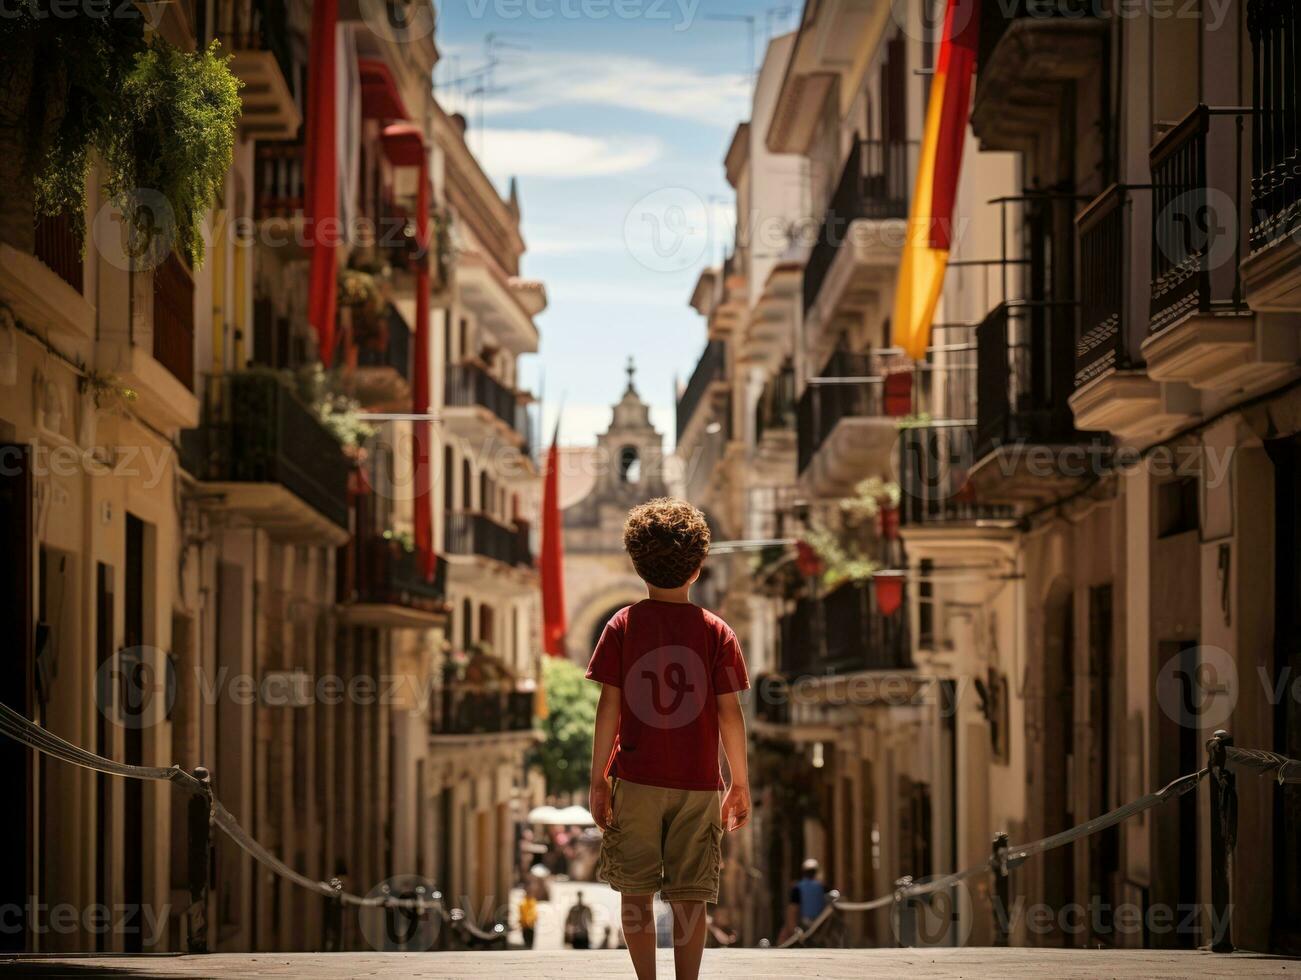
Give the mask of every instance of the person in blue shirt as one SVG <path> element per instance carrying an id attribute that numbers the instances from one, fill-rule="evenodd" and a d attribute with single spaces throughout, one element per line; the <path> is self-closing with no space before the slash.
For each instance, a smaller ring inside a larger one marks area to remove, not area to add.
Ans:
<path id="1" fill-rule="evenodd" d="M 802 864 L 802 877 L 795 883 L 790 892 L 786 923 L 779 941 L 783 941 L 798 928 L 805 928 L 825 910 L 828 899 L 828 890 L 819 877 L 819 862 L 814 858 L 808 858 Z"/>

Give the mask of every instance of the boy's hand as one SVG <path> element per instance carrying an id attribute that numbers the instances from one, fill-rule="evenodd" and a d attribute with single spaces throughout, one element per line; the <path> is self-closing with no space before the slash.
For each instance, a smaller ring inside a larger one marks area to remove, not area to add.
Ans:
<path id="1" fill-rule="evenodd" d="M 592 779 L 590 788 L 589 801 L 589 810 L 599 828 L 605 831 L 613 820 L 611 802 L 611 783 L 603 774 Z"/>
<path id="2" fill-rule="evenodd" d="M 751 803 L 750 792 L 747 784 L 738 784 L 734 783 L 726 792 L 722 805 L 722 820 L 725 831 L 730 832 L 740 829 L 747 823 L 750 815 Z"/>

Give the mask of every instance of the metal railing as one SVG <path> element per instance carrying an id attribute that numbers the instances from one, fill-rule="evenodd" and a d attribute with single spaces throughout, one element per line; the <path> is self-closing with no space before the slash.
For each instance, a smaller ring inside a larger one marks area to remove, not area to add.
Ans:
<path id="1" fill-rule="evenodd" d="M 486 409 L 521 436 L 528 438 L 528 425 L 526 407 L 519 403 L 516 392 L 506 386 L 477 364 L 467 362 L 448 366 L 446 373 L 445 394 L 445 404 L 452 406 L 478 406 Z"/>
<path id="2" fill-rule="evenodd" d="M 898 446 L 897 480 L 900 490 L 900 520 L 905 526 L 937 521 L 963 521 L 1006 518 L 1013 515 L 1013 507 L 980 502 L 967 480 L 976 459 L 976 428 L 973 422 L 941 421 L 908 425 L 900 431 Z"/>
<path id="3" fill-rule="evenodd" d="M 47 215 L 36 218 L 34 255 L 67 283 L 79 292 L 83 291 L 84 268 L 83 259 L 83 242 L 74 234 L 71 214 L 63 213 L 57 215 Z"/>
<path id="4" fill-rule="evenodd" d="M 205 35 L 219 37 L 227 50 L 240 51 L 244 50 L 269 51 L 274 57 L 287 84 L 292 88 L 295 81 L 290 45 L 286 6 L 281 0 L 236 0 L 223 4 L 214 5 L 216 19 L 210 31 L 196 30 L 196 35 L 202 40 Z M 206 5 L 199 3 L 196 8 L 201 9 Z"/>
<path id="5" fill-rule="evenodd" d="M 907 875 L 896 880 L 893 891 L 867 901 L 848 901 L 837 897 L 806 927 L 798 929 L 777 948 L 804 946 L 843 914 L 891 908 L 896 933 L 902 946 L 916 945 L 918 904 L 969 879 L 990 875 L 993 879 L 992 908 L 996 946 L 1009 946 L 1013 918 L 1012 873 L 1031 858 L 1098 833 L 1195 790 L 1204 778 L 1210 786 L 1211 920 L 1219 925 L 1209 948 L 1216 953 L 1232 952 L 1232 859 L 1237 837 L 1238 794 L 1236 782 L 1238 773 L 1250 773 L 1271 778 L 1281 784 L 1301 784 L 1301 762 L 1266 750 L 1236 748 L 1229 733 L 1218 730 L 1207 743 L 1208 766 L 1174 780 L 1164 787 L 1061 832 L 1024 844 L 1012 844 L 1006 831 L 994 835 L 989 860 L 958 871 L 918 881 Z"/>
<path id="6" fill-rule="evenodd" d="M 695 367 L 686 387 L 676 403 L 676 434 L 679 441 L 713 382 L 725 378 L 726 362 L 726 343 L 719 338 L 708 342 Z"/>
<path id="7" fill-rule="evenodd" d="M 1252 138 L 1253 156 L 1251 188 L 1252 214 L 1249 246 L 1254 252 L 1296 231 L 1301 224 L 1301 91 L 1298 86 L 1298 72 L 1301 68 L 1301 11 L 1296 3 L 1273 0 L 1247 0 L 1247 22 L 1253 53 L 1252 101 L 1256 109 Z"/>
<path id="8" fill-rule="evenodd" d="M 475 555 L 515 566 L 529 567 L 533 564 L 526 527 L 521 531 L 521 525 L 512 526 L 500 523 L 483 512 L 447 511 L 445 517 L 445 543 L 447 553 L 457 555 Z"/>
<path id="9" fill-rule="evenodd" d="M 884 385 L 885 375 L 905 367 L 907 363 L 900 352 L 894 351 L 861 353 L 839 350 L 831 354 L 817 377 L 810 380 L 800 397 L 797 408 L 797 465 L 799 473 L 804 471 L 840 421 L 845 418 L 880 417 L 886 415 Z"/>
<path id="10" fill-rule="evenodd" d="M 359 344 L 357 351 L 357 366 L 363 368 L 391 368 L 402 378 L 410 380 L 412 333 L 404 318 L 391 304 L 387 309 L 384 322 L 385 328 L 382 344 Z"/>
<path id="11" fill-rule="evenodd" d="M 1195 313 L 1242 313 L 1247 311 L 1239 270 L 1249 222 L 1241 220 L 1244 191 L 1244 131 L 1251 109 L 1199 105 L 1157 141 L 1150 153 L 1152 181 L 1152 253 L 1150 331 L 1156 333 Z"/>
<path id="12" fill-rule="evenodd" d="M 458 683 L 451 683 L 443 687 L 439 715 L 431 720 L 430 734 L 437 735 L 495 734 L 533 731 L 534 699 L 532 692 L 524 691 L 486 689 Z"/>
<path id="13" fill-rule="evenodd" d="M 754 435 L 756 444 L 762 440 L 766 432 L 793 429 L 795 425 L 797 402 L 795 396 L 795 374 L 793 365 L 788 359 L 778 371 L 765 385 L 755 406 Z"/>
<path id="14" fill-rule="evenodd" d="M 345 891 L 339 878 L 316 880 L 296 871 L 251 836 L 213 793 L 211 772 L 201 765 L 188 772 L 178 765 L 159 767 L 131 765 L 96 755 L 47 731 L 7 705 L 0 703 L 0 733 L 28 748 L 64 762 L 99 773 L 149 781 L 168 782 L 190 795 L 186 816 L 187 887 L 191 904 L 186 911 L 186 951 L 195 954 L 207 952 L 207 910 L 212 884 L 214 828 L 221 830 L 231 841 L 274 874 L 328 901 L 323 946 L 328 950 L 340 948 L 343 906 L 394 910 L 412 919 L 434 914 L 451 928 L 438 930 L 439 948 L 505 948 L 506 925 L 498 922 L 485 931 L 473 925 L 462 910 L 448 907 L 440 892 L 418 889 L 410 896 L 394 896 L 385 885 L 377 889 L 378 893 L 364 896 Z"/>
<path id="15" fill-rule="evenodd" d="M 432 613 L 442 612 L 446 606 L 446 562 L 436 562 L 433 580 L 427 580 L 422 571 L 419 551 L 409 550 L 399 541 L 371 533 L 361 533 L 354 535 L 342 557 L 342 573 L 339 584 L 340 600 L 346 602 L 395 605 Z"/>
<path id="16" fill-rule="evenodd" d="M 779 621 L 780 646 L 778 662 L 781 674 L 787 678 L 868 671 L 907 670 L 912 666 L 908 636 L 906 607 L 889 616 L 882 615 L 866 582 L 846 582 L 821 597 L 804 596 L 797 600 L 794 609 Z"/>
<path id="17" fill-rule="evenodd" d="M 173 251 L 153 272 L 153 327 L 152 356 L 160 363 L 189 390 L 194 391 L 194 284 L 190 271 Z"/>
<path id="18" fill-rule="evenodd" d="M 846 241 L 854 221 L 904 219 L 908 214 L 912 178 L 916 167 L 918 143 L 905 141 L 857 140 L 853 143 L 836 187 L 828 204 L 805 266 L 803 282 L 803 307 L 806 312 L 814 305 L 838 251 Z"/>
<path id="19" fill-rule="evenodd" d="M 1048 445 L 1069 443 L 1078 439 L 1068 399 L 1074 388 L 1074 303 L 1046 301 L 1006 301 L 997 305 L 977 327 L 977 459 L 1003 444 L 1025 441 Z"/>
<path id="20" fill-rule="evenodd" d="M 1082 211 L 1076 220 L 1081 278 L 1078 339 L 1075 354 L 1075 386 L 1079 387 L 1112 370 L 1131 366 L 1127 345 L 1127 322 L 1126 283 L 1130 267 L 1129 228 L 1133 206 L 1124 186 L 1112 185 Z"/>
<path id="21" fill-rule="evenodd" d="M 254 371 L 208 376 L 205 387 L 201 427 L 182 431 L 182 460 L 186 469 L 198 480 L 210 482 L 279 483 L 338 526 L 348 528 L 347 482 L 350 464 L 338 441 L 274 374 Z"/>

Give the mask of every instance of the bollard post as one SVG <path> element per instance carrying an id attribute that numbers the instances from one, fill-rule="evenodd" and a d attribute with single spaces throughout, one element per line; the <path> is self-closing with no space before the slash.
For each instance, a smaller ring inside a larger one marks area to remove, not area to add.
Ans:
<path id="1" fill-rule="evenodd" d="M 1233 952 L 1231 920 L 1232 901 L 1233 851 L 1236 843 L 1237 807 L 1236 776 L 1227 766 L 1227 749 L 1233 745 L 1233 739 L 1227 731 L 1217 730 L 1207 744 L 1210 791 L 1211 923 L 1214 929 L 1209 948 L 1215 953 Z M 1195 853 L 1190 859 L 1196 861 Z"/>
<path id="2" fill-rule="evenodd" d="M 995 886 L 993 900 L 994 928 L 994 947 L 1008 947 L 1010 938 L 1010 883 L 1008 863 L 1009 835 L 1001 830 L 994 835 L 991 849 L 990 866 L 995 878 Z"/>
<path id="3" fill-rule="evenodd" d="M 212 802 L 213 798 L 210 771 L 201 765 L 192 771 L 200 787 L 192 792 L 187 804 L 187 873 L 190 903 L 187 913 L 186 948 L 188 953 L 199 954 L 208 952 L 208 901 L 212 843 Z"/>
<path id="4" fill-rule="evenodd" d="M 328 883 L 333 890 L 333 894 L 324 899 L 326 904 L 324 926 L 324 948 L 326 952 L 339 952 L 342 946 L 343 905 L 342 901 L 343 883 L 339 877 L 332 877 Z"/>
<path id="5" fill-rule="evenodd" d="M 896 880 L 895 885 L 894 899 L 898 923 L 897 936 L 899 947 L 912 947 L 916 945 L 916 911 L 913 899 L 907 894 L 913 883 L 913 877 L 905 876 Z"/>

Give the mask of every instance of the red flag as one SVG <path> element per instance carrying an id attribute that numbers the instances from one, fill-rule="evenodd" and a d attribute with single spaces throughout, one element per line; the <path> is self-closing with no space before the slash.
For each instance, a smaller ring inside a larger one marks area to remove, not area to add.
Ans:
<path id="1" fill-rule="evenodd" d="M 567 630 L 563 576 L 563 532 L 559 502 L 559 462 L 558 441 L 559 421 L 558 419 L 545 466 L 543 489 L 540 568 L 543 614 L 544 652 L 555 657 L 565 657 L 565 637 Z"/>
<path id="2" fill-rule="evenodd" d="M 305 230 L 309 238 L 311 255 L 308 321 L 316 331 L 321 360 L 327 367 L 331 364 L 335 339 L 338 201 L 336 139 L 336 54 L 337 0 L 318 0 L 312 14 L 308 73 L 304 173 L 306 189 L 304 203 Z"/>
<path id="3" fill-rule="evenodd" d="M 930 238 L 930 248 L 947 250 L 951 247 L 953 211 L 966 136 L 980 25 L 980 0 L 951 0 L 947 9 L 937 66 L 932 82 L 943 86 L 942 107 L 938 130 L 934 168 Z"/>

